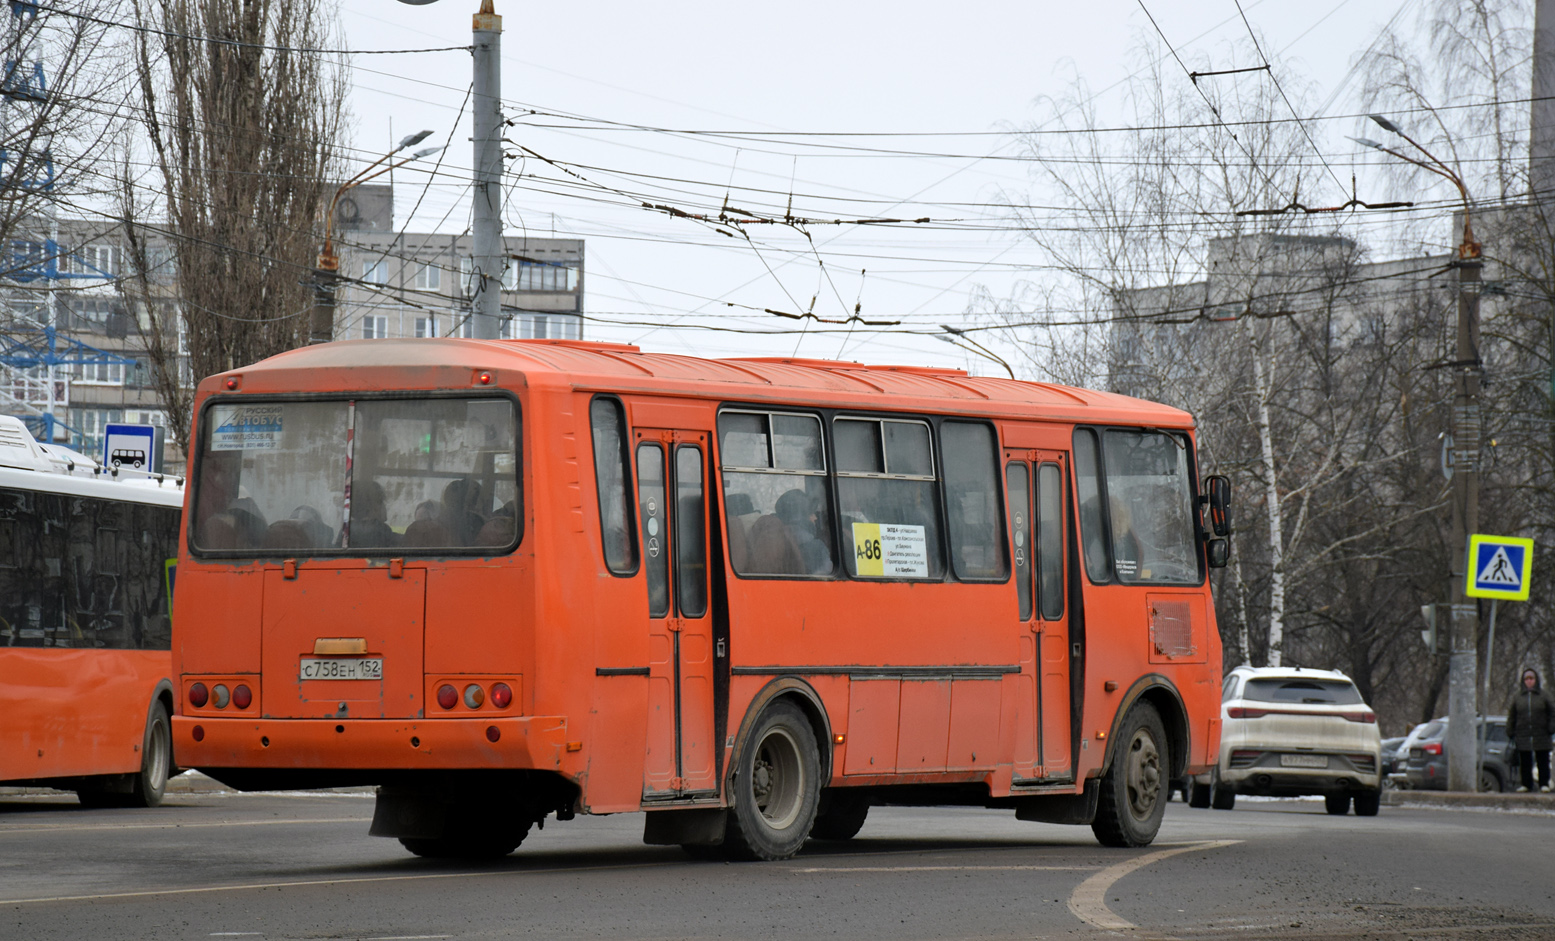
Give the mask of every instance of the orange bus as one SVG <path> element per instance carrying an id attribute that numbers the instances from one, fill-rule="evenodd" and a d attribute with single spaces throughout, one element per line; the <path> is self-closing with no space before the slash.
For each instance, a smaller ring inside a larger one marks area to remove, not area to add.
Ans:
<path id="1" fill-rule="evenodd" d="M 1199 482 L 1190 415 L 1160 405 L 1052 385 L 969 377 L 961 371 L 790 359 L 697 359 L 596 342 L 436 340 L 345 341 L 301 349 L 206 379 L 199 387 L 174 658 L 181 688 L 174 730 L 180 761 L 242 790 L 378 784 L 373 833 L 431 856 L 504 856 L 549 814 L 646 812 L 645 841 L 738 858 L 785 859 L 810 837 L 844 839 L 857 832 L 872 804 L 974 805 L 1013 809 L 1019 819 L 1090 824 L 1103 844 L 1141 846 L 1154 839 L 1173 782 L 1211 767 L 1217 755 L 1221 661 L 1206 567 L 1224 563 L 1225 478 Z"/>
<path id="2" fill-rule="evenodd" d="M 174 705 L 170 599 L 181 528 L 182 480 L 159 475 L 104 468 L 76 452 L 36 442 L 19 418 L 0 416 L 0 782 L 74 790 L 87 806 L 154 806 L 161 802 L 173 765 L 169 719 Z"/>

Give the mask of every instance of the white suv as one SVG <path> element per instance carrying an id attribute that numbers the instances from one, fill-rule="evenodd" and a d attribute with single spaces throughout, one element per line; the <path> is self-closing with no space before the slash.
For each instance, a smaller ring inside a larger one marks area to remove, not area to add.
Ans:
<path id="1" fill-rule="evenodd" d="M 1352 681 L 1340 672 L 1294 668 L 1257 668 L 1237 667 L 1226 677 L 1223 688 L 1222 729 L 1218 766 L 1209 774 L 1197 777 L 1189 797 L 1191 806 L 1232 809 L 1237 793 L 1278 796 L 1324 795 L 1328 814 L 1345 815 L 1353 802 L 1356 815 L 1376 816 L 1381 802 L 1380 735 L 1374 711 L 1366 704 Z"/>

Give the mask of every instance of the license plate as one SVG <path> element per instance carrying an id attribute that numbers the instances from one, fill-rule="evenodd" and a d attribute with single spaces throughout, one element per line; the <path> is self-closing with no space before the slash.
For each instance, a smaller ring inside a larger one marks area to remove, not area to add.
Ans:
<path id="1" fill-rule="evenodd" d="M 1283 754 L 1280 759 L 1281 765 L 1287 767 L 1316 768 L 1328 768 L 1328 757 L 1323 755 L 1289 754 Z"/>
<path id="2" fill-rule="evenodd" d="M 383 658 L 362 658 L 322 659 L 302 658 L 300 662 L 300 679 L 305 680 L 340 679 L 345 680 L 382 680 Z"/>

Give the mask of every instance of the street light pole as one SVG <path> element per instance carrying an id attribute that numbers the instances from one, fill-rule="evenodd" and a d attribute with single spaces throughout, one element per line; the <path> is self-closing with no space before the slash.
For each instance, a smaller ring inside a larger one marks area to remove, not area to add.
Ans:
<path id="1" fill-rule="evenodd" d="M 473 74 L 474 175 L 472 233 L 473 258 L 471 316 L 474 338 L 481 339 L 498 339 L 501 317 L 500 296 L 505 255 L 501 225 L 502 188 L 500 39 L 502 28 L 501 17 L 494 13 L 492 0 L 482 0 L 481 10 L 473 16 Z"/>
<path id="2" fill-rule="evenodd" d="M 1385 130 L 1398 134 L 1431 162 L 1424 162 L 1365 139 L 1351 138 L 1448 179 L 1457 187 L 1464 206 L 1464 229 L 1453 265 L 1457 269 L 1459 289 L 1455 358 L 1451 365 L 1455 380 L 1451 426 L 1452 512 L 1452 561 L 1449 592 L 1452 613 L 1449 676 L 1448 789 L 1454 791 L 1478 790 L 1478 760 L 1477 655 L 1479 622 L 1476 602 L 1465 594 L 1469 535 L 1477 532 L 1480 479 L 1481 383 L 1479 292 L 1482 265 L 1481 246 L 1474 238 L 1471 223 L 1471 202 L 1462 178 L 1384 116 L 1371 115 L 1372 120 Z"/>

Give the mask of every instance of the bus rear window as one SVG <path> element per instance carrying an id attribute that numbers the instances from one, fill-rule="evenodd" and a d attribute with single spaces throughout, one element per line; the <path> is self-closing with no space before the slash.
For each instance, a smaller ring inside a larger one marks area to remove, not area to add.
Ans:
<path id="1" fill-rule="evenodd" d="M 205 409 L 195 483 L 194 548 L 199 552 L 231 555 L 360 554 L 387 551 L 506 551 L 520 540 L 523 516 L 518 477 L 518 416 L 510 399 L 488 397 L 237 403 L 217 401 Z"/>

